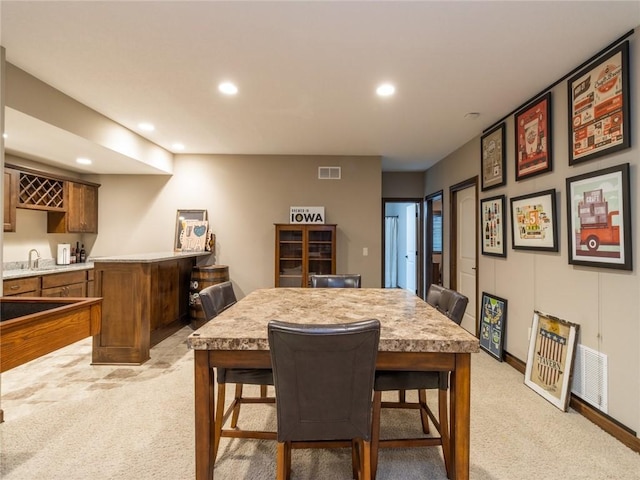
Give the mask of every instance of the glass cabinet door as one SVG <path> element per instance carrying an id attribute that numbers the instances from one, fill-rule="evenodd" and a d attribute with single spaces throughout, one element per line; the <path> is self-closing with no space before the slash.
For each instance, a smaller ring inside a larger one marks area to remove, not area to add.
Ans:
<path id="1" fill-rule="evenodd" d="M 309 275 L 318 274 L 335 274 L 335 259 L 336 225 L 306 225 L 276 224 L 276 264 L 275 287 L 309 287 Z"/>

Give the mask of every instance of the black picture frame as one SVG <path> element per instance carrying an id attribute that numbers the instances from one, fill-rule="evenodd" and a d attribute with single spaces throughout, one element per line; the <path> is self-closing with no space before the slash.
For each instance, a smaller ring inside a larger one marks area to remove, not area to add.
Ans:
<path id="1" fill-rule="evenodd" d="M 511 198 L 512 249 L 517 250 L 528 250 L 558 252 L 558 227 L 556 203 L 556 189 L 552 189 Z"/>
<path id="2" fill-rule="evenodd" d="M 568 264 L 626 270 L 632 270 L 632 247 L 630 187 L 629 163 L 615 166 L 571 177 L 566 179 L 567 203 Z"/>
<path id="3" fill-rule="evenodd" d="M 505 333 L 507 316 L 507 300 L 491 294 L 482 292 L 481 315 L 479 338 L 480 347 L 492 356 L 501 362 L 503 361 L 503 350 Z"/>
<path id="4" fill-rule="evenodd" d="M 481 191 L 485 191 L 502 186 L 506 184 L 506 174 L 505 170 L 506 162 L 506 127 L 504 122 L 490 130 L 481 137 Z"/>
<path id="5" fill-rule="evenodd" d="M 506 242 L 506 219 L 505 215 L 506 199 L 505 194 L 497 196 L 481 199 L 480 204 L 480 220 L 482 240 L 482 254 L 487 256 L 506 257 L 507 253 Z"/>
<path id="6" fill-rule="evenodd" d="M 569 165 L 573 165 L 591 160 L 630 147 L 631 143 L 630 138 L 631 126 L 629 90 L 629 42 L 626 41 L 610 51 L 604 56 L 593 62 L 568 80 L 568 129 Z"/>
<path id="7" fill-rule="evenodd" d="M 515 154 L 515 180 L 518 181 L 552 171 L 552 122 L 551 91 L 547 93 L 520 109 L 514 116 Z"/>

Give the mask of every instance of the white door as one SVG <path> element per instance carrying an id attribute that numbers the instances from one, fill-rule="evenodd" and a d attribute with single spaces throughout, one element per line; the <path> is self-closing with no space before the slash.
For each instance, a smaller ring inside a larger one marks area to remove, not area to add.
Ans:
<path id="1" fill-rule="evenodd" d="M 416 204 L 411 204 L 406 207 L 406 270 L 405 268 L 406 276 L 405 288 L 413 293 L 417 293 L 416 282 L 416 218 Z"/>
<path id="2" fill-rule="evenodd" d="M 472 186 L 463 190 L 458 191 L 456 195 L 457 221 L 457 290 L 468 297 L 469 301 L 461 326 L 476 336 L 476 228 L 476 187 Z"/>

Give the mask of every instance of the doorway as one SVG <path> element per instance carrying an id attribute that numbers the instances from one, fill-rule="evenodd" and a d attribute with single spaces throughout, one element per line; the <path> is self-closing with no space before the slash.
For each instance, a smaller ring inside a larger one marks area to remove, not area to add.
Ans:
<path id="1" fill-rule="evenodd" d="M 426 283 L 425 290 L 427 290 L 431 284 L 443 285 L 442 256 L 443 258 L 443 192 L 442 190 L 426 197 L 426 234 L 425 275 Z"/>
<path id="2" fill-rule="evenodd" d="M 384 250 L 382 270 L 383 274 L 382 284 L 386 288 L 401 288 L 406 289 L 418 295 L 421 290 L 423 282 L 422 273 L 422 250 L 421 246 L 422 216 L 422 199 L 383 199 L 384 228 L 383 235 L 383 246 Z"/>
<path id="3" fill-rule="evenodd" d="M 476 226 L 477 208 L 477 188 L 478 178 L 477 176 L 450 187 L 450 215 L 451 219 L 450 232 L 450 287 L 468 297 L 469 301 L 461 326 L 474 335 L 478 333 L 477 316 L 477 291 L 478 287 L 477 266 L 478 234 Z"/>

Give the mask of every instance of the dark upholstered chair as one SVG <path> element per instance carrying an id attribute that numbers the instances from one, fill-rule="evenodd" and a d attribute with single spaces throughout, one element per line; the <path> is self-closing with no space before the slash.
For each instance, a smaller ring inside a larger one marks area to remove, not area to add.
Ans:
<path id="1" fill-rule="evenodd" d="M 369 480 L 371 463 L 370 450 L 372 391 L 380 332 L 379 320 L 367 320 L 352 323 L 327 325 L 305 325 L 274 321 L 269 322 L 268 335 L 275 383 L 277 418 L 277 479 L 284 480 L 290 477 L 292 444 L 298 448 L 331 446 L 330 441 L 351 441 L 354 478 Z"/>
<path id="2" fill-rule="evenodd" d="M 396 446 L 423 446 L 442 445 L 447 476 L 450 477 L 449 421 L 448 422 L 447 396 L 449 377 L 449 372 L 426 371 L 376 371 L 374 390 L 373 423 L 372 428 L 372 479 L 376 476 L 379 448 L 386 443 Z M 395 439 L 391 440 L 380 440 L 380 416 L 382 407 L 391 408 L 406 408 L 419 410 L 423 430 L 425 434 L 429 433 L 429 420 L 430 418 L 441 437 Z M 462 321 L 468 302 L 468 298 L 456 291 L 432 284 L 427 294 L 427 302 L 458 324 Z M 438 418 L 427 405 L 426 394 L 426 389 L 438 389 Z M 399 400 L 395 402 L 381 402 L 382 391 L 395 391 L 399 391 Z M 418 390 L 418 402 L 407 402 L 405 396 L 405 390 Z"/>
<path id="3" fill-rule="evenodd" d="M 273 374 L 271 369 L 255 369 L 217 368 L 216 373 L 218 388 L 217 402 L 214 423 L 214 461 L 216 457 L 221 437 L 231 437 L 269 439 L 276 439 L 275 432 L 238 430 L 237 425 L 241 403 L 274 403 L 276 399 L 267 396 L 267 385 L 273 385 Z M 199 292 L 200 301 L 206 320 L 211 320 L 235 303 L 236 299 L 231 282 L 225 282 L 207 287 Z M 261 393 L 260 397 L 243 397 L 243 384 L 260 385 Z M 234 399 L 225 412 L 225 401 L 226 387 L 227 383 L 236 385 Z M 230 415 L 232 415 L 230 431 L 223 428 Z"/>
<path id="4" fill-rule="evenodd" d="M 332 274 L 330 275 L 310 275 L 311 287 L 314 288 L 361 288 L 361 274 Z"/>

